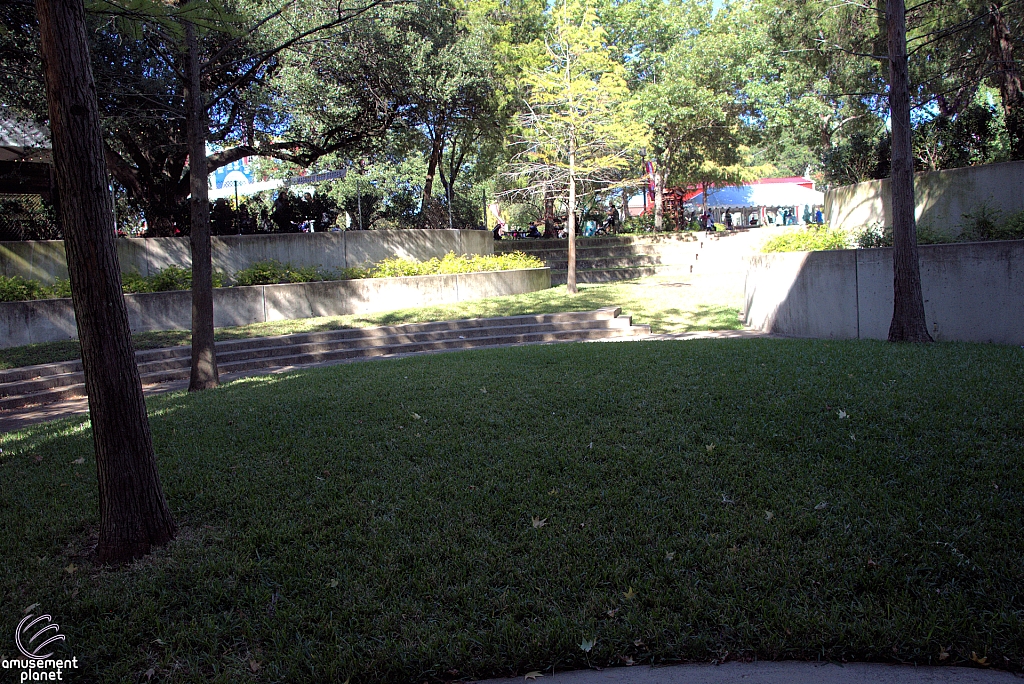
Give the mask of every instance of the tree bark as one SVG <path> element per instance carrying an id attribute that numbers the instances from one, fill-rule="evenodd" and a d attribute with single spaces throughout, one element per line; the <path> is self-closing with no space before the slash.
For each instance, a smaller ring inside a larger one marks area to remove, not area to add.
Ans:
<path id="1" fill-rule="evenodd" d="M 544 215 L 543 217 L 545 229 L 543 238 L 548 239 L 555 238 L 554 201 L 554 194 L 550 184 L 546 183 L 544 187 Z"/>
<path id="2" fill-rule="evenodd" d="M 175 526 L 161 488 L 138 368 L 135 360 L 116 249 L 112 205 L 101 134 L 99 113 L 86 36 L 83 0 L 36 0 L 47 94 L 55 172 L 60 195 L 59 218 L 63 231 L 90 412 L 97 467 L 100 510 L 98 560 L 102 563 L 119 563 L 144 555 L 154 546 L 167 543 L 175 535 Z"/>
<path id="3" fill-rule="evenodd" d="M 664 218 L 664 210 L 663 206 L 664 192 L 664 177 L 661 171 L 655 172 L 655 188 L 654 211 L 654 232 L 660 232 L 663 230 Z"/>
<path id="4" fill-rule="evenodd" d="M 213 308 L 212 255 L 208 185 L 209 181 L 206 154 L 207 125 L 204 100 L 202 95 L 198 45 L 193 24 L 183 19 L 187 53 L 185 97 L 188 117 L 187 126 L 189 153 L 191 200 L 190 207 L 191 221 L 190 242 L 192 261 L 192 323 L 190 393 L 215 387 L 220 383 L 215 352 Z"/>
<path id="5" fill-rule="evenodd" d="M 575 139 L 571 133 L 568 159 L 569 163 L 569 178 L 567 228 L 568 238 L 567 291 L 572 294 L 578 293 L 576 277 L 575 220 L 576 190 L 575 183 Z"/>
<path id="6" fill-rule="evenodd" d="M 927 329 L 922 295 L 915 222 L 913 160 L 904 0 L 887 0 L 886 15 L 888 29 L 889 74 L 890 78 L 889 99 L 892 130 L 891 176 L 893 232 L 894 310 L 888 337 L 889 341 L 932 342 Z"/>
<path id="7" fill-rule="evenodd" d="M 432 188 L 434 179 L 443 149 L 442 142 L 441 133 L 437 132 L 432 139 L 431 154 L 428 161 L 428 165 L 423 192 L 423 202 L 424 208 L 432 195 Z"/>
<path id="8" fill-rule="evenodd" d="M 1001 2 L 993 2 L 988 5 L 991 28 L 991 49 L 1002 101 L 1005 123 L 1010 140 L 1012 154 L 1014 159 L 1024 158 L 1024 94 L 1021 76 L 1013 57 L 1012 37 L 1004 15 L 1001 10 Z"/>

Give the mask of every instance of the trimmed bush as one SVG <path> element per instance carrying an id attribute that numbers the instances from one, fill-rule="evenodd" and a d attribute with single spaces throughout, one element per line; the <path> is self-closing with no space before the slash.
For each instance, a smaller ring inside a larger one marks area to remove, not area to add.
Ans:
<path id="1" fill-rule="evenodd" d="M 826 226 L 810 226 L 806 228 L 798 227 L 781 234 L 766 242 L 762 249 L 763 253 L 782 252 L 840 250 L 849 248 L 849 236 L 843 230 L 834 230 Z"/>
<path id="2" fill-rule="evenodd" d="M 59 279 L 51 286 L 44 285 L 38 281 L 15 276 L 11 277 L 0 276 L 0 302 L 19 301 L 71 297 L 69 280 Z"/>
<path id="3" fill-rule="evenodd" d="M 150 293 L 155 292 L 187 290 L 191 289 L 192 275 L 191 270 L 172 265 L 149 276 L 143 276 L 136 272 L 122 273 L 122 281 L 123 291 L 127 294 Z M 214 271 L 212 277 L 213 287 L 221 287 L 225 286 L 226 276 L 222 273 Z"/>

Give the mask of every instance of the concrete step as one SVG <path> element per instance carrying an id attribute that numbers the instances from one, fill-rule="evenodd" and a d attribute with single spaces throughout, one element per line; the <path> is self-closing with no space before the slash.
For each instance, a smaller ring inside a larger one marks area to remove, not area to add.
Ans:
<path id="1" fill-rule="evenodd" d="M 625 268 L 661 265 L 660 257 L 647 255 L 636 255 L 627 257 L 579 258 L 575 261 L 577 270 L 604 270 L 618 268 Z M 564 259 L 548 259 L 545 264 L 554 271 L 565 271 L 568 267 L 568 258 Z"/>
<path id="2" fill-rule="evenodd" d="M 660 265 L 654 266 L 633 267 L 592 270 L 577 270 L 577 283 L 599 283 L 620 281 L 652 276 L 686 268 L 685 266 L 673 265 Z M 551 270 L 551 281 L 553 286 L 565 284 L 567 280 L 567 271 L 559 271 Z"/>
<path id="3" fill-rule="evenodd" d="M 533 343 L 597 340 L 650 334 L 649 326 L 631 326 L 631 317 L 623 317 L 619 308 L 610 307 L 587 312 L 574 312 L 413 324 L 362 329 L 351 329 L 221 342 L 217 344 L 218 368 L 224 374 L 276 367 L 285 367 L 376 356 Z M 67 372 L 77 361 L 18 369 L 0 376 L 8 382 L 0 383 L 0 410 L 11 410 L 33 405 L 51 403 L 85 395 L 84 377 L 81 371 Z M 190 373 L 191 348 L 185 346 L 137 352 L 142 383 L 148 384 L 187 379 Z"/>

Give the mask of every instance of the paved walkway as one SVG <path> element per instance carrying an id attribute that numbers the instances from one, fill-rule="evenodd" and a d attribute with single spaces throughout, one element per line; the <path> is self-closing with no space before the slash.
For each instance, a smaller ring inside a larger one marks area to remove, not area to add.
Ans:
<path id="1" fill-rule="evenodd" d="M 727 663 L 720 665 L 700 664 L 653 667 L 642 666 L 609 668 L 600 671 L 586 670 L 543 675 L 539 678 L 527 680 L 523 677 L 488 680 L 479 684 L 508 684 L 515 682 L 531 681 L 540 684 L 998 684 L 1020 683 L 1024 677 L 1007 672 L 963 667 L 919 667 L 904 665 L 857 663 L 839 664 L 786 661 L 782 662 Z"/>

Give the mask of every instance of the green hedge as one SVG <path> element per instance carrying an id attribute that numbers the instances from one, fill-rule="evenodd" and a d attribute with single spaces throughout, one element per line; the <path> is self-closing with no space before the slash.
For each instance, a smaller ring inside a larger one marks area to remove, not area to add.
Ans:
<path id="1" fill-rule="evenodd" d="M 849 236 L 844 231 L 831 229 L 826 225 L 820 226 L 796 227 L 781 234 L 767 241 L 762 248 L 763 253 L 834 250 L 849 249 Z"/>
<path id="2" fill-rule="evenodd" d="M 387 259 L 372 267 L 355 267 L 332 270 L 319 267 L 298 267 L 272 260 L 259 262 L 234 274 L 234 286 L 278 284 L 421 275 L 427 275 L 538 268 L 544 265 L 540 259 L 520 252 L 506 254 L 460 256 L 451 252 L 440 258 L 434 258 L 424 262 L 401 258 Z M 123 291 L 128 294 L 187 290 L 191 288 L 192 275 L 190 270 L 176 266 L 170 266 L 147 277 L 131 271 L 122 275 Z M 69 297 L 71 293 L 69 281 L 61 280 L 50 286 L 18 276 L 10 277 L 0 276 L 0 302 Z M 214 271 L 213 278 L 214 287 L 229 286 L 227 275 Z"/>

